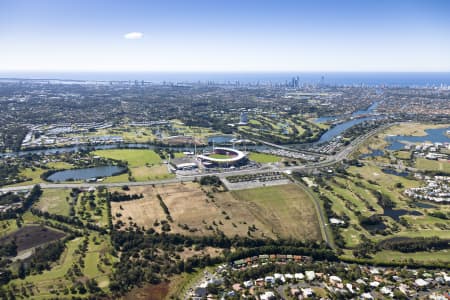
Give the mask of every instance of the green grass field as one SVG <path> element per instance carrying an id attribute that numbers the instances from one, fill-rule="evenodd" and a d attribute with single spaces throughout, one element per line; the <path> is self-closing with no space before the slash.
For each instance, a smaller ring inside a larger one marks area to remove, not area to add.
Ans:
<path id="1" fill-rule="evenodd" d="M 104 178 L 103 182 L 108 183 L 126 182 L 129 182 L 128 173 L 123 173 L 125 174 L 115 175 L 117 176 L 108 177 Z"/>
<path id="2" fill-rule="evenodd" d="M 343 228 L 340 230 L 342 237 L 346 244 L 346 248 L 352 248 L 359 244 L 361 234 L 376 242 L 392 237 L 427 237 L 438 236 L 442 238 L 450 238 L 446 225 L 446 220 L 428 216 L 427 209 L 416 207 L 412 208 L 410 205 L 412 200 L 403 194 L 405 188 L 416 187 L 423 185 L 420 181 L 384 173 L 379 167 L 367 161 L 363 167 L 351 167 L 347 169 L 349 174 L 345 176 L 336 176 L 327 180 L 327 184 L 328 188 L 321 188 L 320 192 L 325 196 L 332 201 L 332 210 L 338 214 L 348 216 L 350 219 L 348 228 Z M 401 209 L 420 212 L 423 215 L 405 215 L 403 218 L 408 222 L 408 226 L 403 225 L 392 218 L 387 216 L 383 216 L 383 222 L 387 226 L 389 231 L 388 235 L 382 235 L 378 233 L 372 234 L 359 224 L 358 214 L 365 216 L 369 216 L 375 214 L 383 214 L 383 209 L 377 202 L 376 198 L 370 190 L 379 192 L 389 197 L 395 204 L 395 209 Z M 389 259 L 381 254 L 377 254 L 376 260 L 381 262 L 385 258 Z M 440 205 L 439 210 L 443 212 L 447 212 L 449 208 Z M 368 208 L 373 207 L 373 212 Z M 401 183 L 400 188 L 397 183 Z M 445 255 L 441 255 L 442 260 Z"/>
<path id="3" fill-rule="evenodd" d="M 251 202 L 249 207 L 253 215 L 275 233 L 281 237 L 292 237 L 302 239 L 306 239 L 321 240 L 321 233 L 313 201 L 305 191 L 295 184 L 285 185 L 233 191 L 232 195 L 241 201 Z"/>
<path id="4" fill-rule="evenodd" d="M 425 263 L 434 262 L 444 262 L 449 263 L 450 250 L 446 250 L 427 252 L 404 253 L 395 251 L 384 250 L 377 253 L 376 254 L 373 259 L 376 262 L 403 262 L 412 259 L 417 262 Z"/>
<path id="5" fill-rule="evenodd" d="M 8 220 L 1 220 L 0 223 L 0 237 L 4 236 L 13 232 L 18 229 L 17 224 L 15 219 L 10 219 Z"/>
<path id="6" fill-rule="evenodd" d="M 209 155 L 209 157 L 217 159 L 227 159 L 232 157 L 227 155 L 214 153 L 214 154 Z"/>
<path id="7" fill-rule="evenodd" d="M 9 185 L 10 186 L 18 186 L 31 185 L 41 183 L 44 181 L 39 177 L 44 173 L 45 170 L 38 168 L 30 169 L 32 168 L 25 168 L 20 171 L 19 175 L 29 180 L 15 184 Z"/>
<path id="8" fill-rule="evenodd" d="M 70 207 L 69 203 L 70 199 L 68 200 L 66 199 L 70 197 L 70 189 L 44 189 L 42 195 L 39 200 L 35 205 L 38 208 L 43 211 L 46 211 L 53 214 L 64 215 L 68 216 Z"/>
<path id="9" fill-rule="evenodd" d="M 430 160 L 423 158 L 418 158 L 415 163 L 415 167 L 419 169 L 433 171 L 440 171 L 448 173 L 450 173 L 450 162 L 448 161 L 440 161 Z"/>
<path id="10" fill-rule="evenodd" d="M 156 180 L 163 179 L 173 178 L 174 174 L 169 173 L 166 165 L 162 163 L 162 160 L 157 153 L 151 150 L 143 149 L 114 149 L 110 150 L 102 150 L 94 151 L 92 154 L 112 159 L 126 161 L 131 172 L 131 180 L 138 181 Z M 128 174 L 122 174 L 115 176 L 105 178 L 104 183 L 122 182 L 130 182 Z M 180 156 L 184 154 L 181 153 L 176 155 Z"/>
<path id="11" fill-rule="evenodd" d="M 283 159 L 281 157 L 274 155 L 262 153 L 251 152 L 249 155 L 249 159 L 256 162 L 261 163 L 274 163 L 279 162 Z"/>
<path id="12" fill-rule="evenodd" d="M 112 272 L 112 266 L 104 264 L 102 259 L 108 259 L 112 263 L 117 259 L 110 255 L 110 243 L 109 236 L 103 235 L 103 236 L 93 232 L 89 239 L 89 243 L 88 248 L 85 259 L 85 266 L 83 272 L 84 275 L 90 278 L 95 278 L 98 282 L 100 287 L 107 287 L 109 283 L 108 275 Z"/>
<path id="13" fill-rule="evenodd" d="M 396 151 L 395 153 L 394 151 L 394 156 L 400 159 L 406 160 L 410 159 L 411 155 L 410 152 L 406 151 Z"/>
<path id="14" fill-rule="evenodd" d="M 57 169 L 70 169 L 74 167 L 72 164 L 65 162 L 51 162 L 47 163 L 47 165 L 48 168 Z"/>
<path id="15" fill-rule="evenodd" d="M 157 164 L 161 163 L 161 159 L 157 153 L 151 150 L 143 149 L 112 149 L 110 150 L 99 150 L 92 152 L 93 155 L 97 155 L 103 157 L 117 160 L 126 161 L 130 168 L 144 166 L 148 164 Z"/>

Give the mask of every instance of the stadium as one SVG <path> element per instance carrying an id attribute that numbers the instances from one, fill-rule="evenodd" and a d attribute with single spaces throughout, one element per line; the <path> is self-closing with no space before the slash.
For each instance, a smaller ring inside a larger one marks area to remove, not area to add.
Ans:
<path id="1" fill-rule="evenodd" d="M 248 162 L 247 154 L 241 151 L 235 149 L 222 147 L 216 147 L 211 154 L 206 154 L 198 155 L 197 159 L 201 161 L 204 167 L 224 167 L 241 166 Z"/>

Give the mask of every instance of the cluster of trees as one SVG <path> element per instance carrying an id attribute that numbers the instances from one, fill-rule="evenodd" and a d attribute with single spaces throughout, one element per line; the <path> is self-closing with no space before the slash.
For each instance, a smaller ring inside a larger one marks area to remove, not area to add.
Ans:
<path id="1" fill-rule="evenodd" d="M 24 212 L 30 208 L 40 197 L 42 194 L 42 190 L 40 186 L 41 185 L 35 185 L 30 192 L 30 194 L 25 199 L 23 203 L 22 212 Z"/>
<path id="2" fill-rule="evenodd" d="M 19 165 L 17 164 L 6 162 L 0 162 L 0 186 L 11 184 L 15 182 L 20 182 L 18 181 L 19 169 Z"/>
<path id="3" fill-rule="evenodd" d="M 200 185 L 207 185 L 219 187 L 222 183 L 219 177 L 217 176 L 203 176 L 205 177 L 201 177 L 200 182 L 199 180 Z"/>
<path id="4" fill-rule="evenodd" d="M 43 219 L 53 220 L 73 226 L 81 229 L 85 228 L 96 231 L 102 234 L 106 234 L 108 231 L 108 229 L 89 222 L 88 221 L 85 225 L 78 217 L 71 216 L 67 216 L 55 214 L 52 214 L 48 212 L 44 212 L 36 208 L 31 208 L 30 210 L 32 214 L 36 215 L 37 216 L 45 218 Z"/>
<path id="5" fill-rule="evenodd" d="M 0 244 L 0 257 L 8 257 L 8 256 L 12 257 L 17 255 L 17 246 L 15 240 L 13 240 L 13 241 L 5 243 Z"/>
<path id="6" fill-rule="evenodd" d="M 408 253 L 416 252 L 420 251 L 437 250 L 450 249 L 450 240 L 446 239 L 441 239 L 438 237 L 419 237 L 415 238 L 394 238 L 382 241 L 377 245 L 381 249 L 393 250 Z"/>
<path id="7" fill-rule="evenodd" d="M 370 189 L 371 193 L 376 197 L 377 201 L 377 202 L 381 207 L 385 209 L 389 209 L 395 207 L 395 202 L 394 202 L 385 194 L 384 194 L 377 190 Z"/>
<path id="8" fill-rule="evenodd" d="M 229 238 L 222 234 L 211 236 L 196 237 L 177 234 L 157 233 L 153 230 L 142 231 L 138 229 L 134 231 L 112 231 L 111 239 L 114 250 L 121 253 L 120 260 L 114 267 L 115 271 L 111 279 L 110 289 L 115 293 L 123 293 L 142 282 L 157 283 L 168 276 L 182 272 L 191 272 L 197 267 L 203 267 L 225 261 L 232 261 L 240 258 L 262 254 L 294 254 L 309 255 L 318 259 L 336 260 L 333 250 L 328 249 L 323 243 L 307 242 L 292 240 L 253 239 L 246 237 L 237 237 Z M 183 261 L 176 252 L 188 247 L 194 247 L 199 250 L 208 246 L 225 249 L 223 257 L 212 258 L 208 256 L 200 257 L 193 257 Z M 233 253 L 229 252 L 230 247 L 237 249 Z"/>
<path id="9" fill-rule="evenodd" d="M 396 238 L 392 238 L 381 241 L 377 243 L 373 242 L 363 235 L 360 235 L 361 243 L 353 249 L 353 253 L 355 257 L 360 258 L 369 258 L 370 255 L 382 250 L 389 250 L 398 251 L 406 253 L 410 253 L 422 251 L 450 249 L 450 240 L 446 239 L 441 239 L 437 237 L 426 237 L 408 238 L 404 237 Z"/>
<path id="10" fill-rule="evenodd" d="M 22 206 L 14 210 L 10 210 L 6 212 L 0 214 L 0 219 L 10 219 L 17 218 L 15 219 L 18 220 L 17 215 L 18 214 L 24 213 L 26 211 L 38 200 L 42 193 L 42 191 L 39 185 L 35 185 L 30 192 L 29 195 L 22 200 Z"/>
<path id="11" fill-rule="evenodd" d="M 358 216 L 360 224 L 363 226 L 372 226 L 381 224 L 383 221 L 380 214 L 374 214 L 370 216 L 358 215 L 360 216 Z"/>
<path id="12" fill-rule="evenodd" d="M 20 196 L 11 192 L 9 192 L 2 195 L 0 195 L 0 205 L 6 205 L 18 202 L 19 202 L 23 199 Z"/>
<path id="13" fill-rule="evenodd" d="M 378 249 L 377 245 L 365 236 L 362 233 L 360 236 L 361 242 L 353 249 L 353 253 L 354 257 L 359 258 L 370 258 L 370 255 L 375 253 L 379 250 Z"/>
<path id="14" fill-rule="evenodd" d="M 450 213 L 446 213 L 441 211 L 436 211 L 428 213 L 428 215 L 434 217 L 439 218 L 445 220 L 450 220 Z"/>
<path id="15" fill-rule="evenodd" d="M 120 202 L 134 200 L 139 199 L 144 197 L 142 193 L 140 194 L 129 194 L 119 193 L 118 191 L 114 191 L 116 192 L 110 193 L 109 192 L 107 196 L 109 201 L 114 202 Z"/>
<path id="16" fill-rule="evenodd" d="M 156 194 L 157 198 L 159 201 L 161 207 L 166 215 L 167 220 L 171 222 L 173 222 L 173 218 L 171 216 L 169 209 L 163 200 L 160 194 Z M 166 222 L 165 224 L 167 224 Z M 167 225 L 166 226 L 167 228 Z"/>
<path id="17" fill-rule="evenodd" d="M 0 134 L 0 151 L 4 152 L 5 150 L 18 151 L 21 149 L 22 140 L 24 139 L 28 131 L 27 127 L 24 125 L 13 124 L 9 126 L 2 126 Z"/>
<path id="18" fill-rule="evenodd" d="M 39 273 L 45 270 L 49 270 L 51 262 L 58 260 L 63 252 L 65 248 L 65 243 L 66 239 L 63 241 L 58 241 L 36 248 L 33 255 L 30 259 L 20 263 L 18 271 L 18 277 L 23 279 L 28 275 L 34 272 Z M 74 237 L 68 237 L 70 239 Z"/>

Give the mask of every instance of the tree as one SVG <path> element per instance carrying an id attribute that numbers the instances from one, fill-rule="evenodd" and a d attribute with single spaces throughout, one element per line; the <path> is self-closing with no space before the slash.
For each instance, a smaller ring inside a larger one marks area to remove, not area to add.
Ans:
<path id="1" fill-rule="evenodd" d="M 18 270 L 18 277 L 22 279 L 24 279 L 26 276 L 26 270 L 23 262 L 20 262 Z"/>

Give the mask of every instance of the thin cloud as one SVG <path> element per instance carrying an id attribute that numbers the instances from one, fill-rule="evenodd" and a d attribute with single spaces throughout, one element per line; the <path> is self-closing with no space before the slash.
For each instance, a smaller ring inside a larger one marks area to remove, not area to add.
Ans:
<path id="1" fill-rule="evenodd" d="M 124 36 L 125 39 L 135 40 L 140 39 L 142 39 L 144 35 L 143 33 L 139 32 L 129 32 L 131 33 L 126 33 Z"/>

